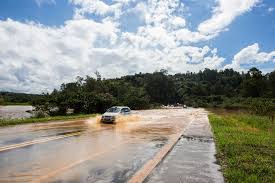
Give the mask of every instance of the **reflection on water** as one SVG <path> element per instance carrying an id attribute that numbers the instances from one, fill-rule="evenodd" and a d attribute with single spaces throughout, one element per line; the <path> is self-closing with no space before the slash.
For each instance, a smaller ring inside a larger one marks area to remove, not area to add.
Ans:
<path id="1" fill-rule="evenodd" d="M 31 106 L 18 106 L 14 105 L 16 106 L 0 106 L 0 118 L 8 118 L 12 119 L 19 118 L 24 118 L 31 117 L 32 115 L 32 114 L 25 111 L 29 111 L 33 110 L 33 107 Z"/>

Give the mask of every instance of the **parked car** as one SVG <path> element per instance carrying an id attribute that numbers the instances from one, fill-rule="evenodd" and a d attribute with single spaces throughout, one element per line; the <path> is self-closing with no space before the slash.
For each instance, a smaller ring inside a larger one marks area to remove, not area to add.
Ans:
<path id="1" fill-rule="evenodd" d="M 122 116 L 126 115 L 130 115 L 131 113 L 131 109 L 129 107 L 125 106 L 114 106 L 110 108 L 102 115 L 101 122 L 109 123 L 113 123 L 116 122 L 116 119 Z"/>

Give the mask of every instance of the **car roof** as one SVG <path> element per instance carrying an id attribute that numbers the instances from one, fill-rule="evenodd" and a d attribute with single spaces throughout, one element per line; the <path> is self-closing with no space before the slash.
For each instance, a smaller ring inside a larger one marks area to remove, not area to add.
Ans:
<path id="1" fill-rule="evenodd" d="M 128 108 L 131 109 L 129 107 L 125 106 L 112 106 L 120 109 L 124 108 Z"/>

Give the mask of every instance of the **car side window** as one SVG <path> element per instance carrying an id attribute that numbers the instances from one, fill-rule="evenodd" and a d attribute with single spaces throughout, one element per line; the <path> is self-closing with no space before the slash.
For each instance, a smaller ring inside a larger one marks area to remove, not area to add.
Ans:
<path id="1" fill-rule="evenodd" d="M 121 113 L 129 113 L 131 111 L 127 108 L 123 108 L 121 111 Z"/>

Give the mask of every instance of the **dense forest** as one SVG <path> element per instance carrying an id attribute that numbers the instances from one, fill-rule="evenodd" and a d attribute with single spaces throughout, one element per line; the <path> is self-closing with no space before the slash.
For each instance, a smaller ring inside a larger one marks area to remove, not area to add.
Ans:
<path id="1" fill-rule="evenodd" d="M 197 73 L 189 72 L 182 74 L 169 75 L 167 71 L 163 70 L 152 73 L 141 73 L 113 79 L 102 79 L 98 71 L 95 78 L 87 76 L 85 78 L 77 77 L 75 82 L 67 83 L 63 83 L 59 90 L 55 89 L 52 93 L 44 94 L 40 97 L 32 101 L 33 105 L 42 110 L 53 115 L 62 114 L 66 114 L 68 109 L 73 109 L 75 113 L 90 113 L 103 112 L 107 108 L 114 105 L 126 105 L 133 109 L 145 109 L 158 107 L 164 105 L 186 104 L 187 106 L 200 107 L 224 107 L 228 108 L 241 107 L 247 107 L 259 103 L 270 110 L 270 106 L 274 106 L 275 100 L 275 71 L 265 74 L 256 68 L 251 68 L 247 73 L 240 73 L 230 69 L 221 70 L 221 71 L 206 69 Z"/>
<path id="2" fill-rule="evenodd" d="M 0 105 L 18 104 L 31 104 L 32 102 L 33 101 L 38 99 L 42 96 L 41 95 L 35 94 L 17 93 L 12 92 L 8 92 L 0 91 Z"/>

